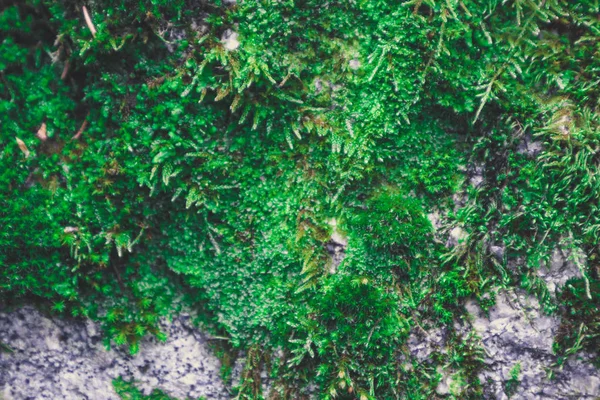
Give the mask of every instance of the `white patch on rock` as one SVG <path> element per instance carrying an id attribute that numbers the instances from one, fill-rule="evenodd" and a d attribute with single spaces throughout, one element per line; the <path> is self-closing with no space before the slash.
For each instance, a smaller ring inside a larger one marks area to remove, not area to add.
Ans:
<path id="1" fill-rule="evenodd" d="M 435 351 L 441 351 L 445 345 L 446 339 L 446 330 L 442 328 L 436 328 L 425 333 L 425 332 L 419 329 L 413 329 L 411 332 L 407 341 L 407 346 L 412 356 L 421 362 L 428 360 L 431 354 Z"/>
<path id="2" fill-rule="evenodd" d="M 238 33 L 230 29 L 227 29 L 223 34 L 221 40 L 222 43 L 226 50 L 233 51 L 237 49 L 239 47 L 240 43 L 238 40 Z"/>
<path id="3" fill-rule="evenodd" d="M 479 187 L 483 182 L 484 181 L 483 174 L 483 167 L 481 166 L 476 166 L 469 180 L 470 184 L 475 187 Z"/>
<path id="4" fill-rule="evenodd" d="M 438 210 L 434 210 L 434 211 L 426 215 L 431 224 L 435 232 L 436 231 L 441 227 L 441 221 L 442 219 L 439 211 Z"/>
<path id="5" fill-rule="evenodd" d="M 331 240 L 337 244 L 341 245 L 342 246 L 347 246 L 348 242 L 347 243 L 347 239 L 337 228 L 337 221 L 334 217 L 328 221 L 328 222 L 330 226 L 331 226 L 333 231 L 331 236 Z"/>
<path id="6" fill-rule="evenodd" d="M 323 85 L 321 79 L 317 78 L 316 78 L 314 82 L 315 91 L 317 94 L 321 92 L 323 88 Z"/>
<path id="7" fill-rule="evenodd" d="M 436 393 L 441 396 L 444 396 L 450 393 L 450 385 L 448 381 L 447 383 L 448 377 L 444 376 L 438 384 L 436 388 Z"/>
<path id="8" fill-rule="evenodd" d="M 447 247 L 452 247 L 456 246 L 462 242 L 468 235 L 468 234 L 463 228 L 459 227 L 454 227 L 450 232 L 449 238 L 447 243 Z"/>
<path id="9" fill-rule="evenodd" d="M 534 141 L 527 144 L 527 151 L 529 155 L 534 156 L 541 152 L 543 148 L 542 142 L 538 141 Z"/>
<path id="10" fill-rule="evenodd" d="M 348 242 L 346 236 L 341 233 L 337 228 L 337 222 L 334 217 L 326 222 L 332 227 L 332 233 L 329 241 L 326 246 L 328 252 L 331 257 L 332 261 L 329 270 L 330 273 L 336 273 L 338 267 L 344 259 L 347 246 Z"/>

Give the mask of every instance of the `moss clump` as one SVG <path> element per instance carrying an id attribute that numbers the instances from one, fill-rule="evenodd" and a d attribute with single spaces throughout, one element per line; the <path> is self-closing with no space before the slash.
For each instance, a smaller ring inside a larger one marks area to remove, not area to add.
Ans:
<path id="1" fill-rule="evenodd" d="M 35 301 L 58 312 L 93 318 L 104 323 L 108 344 L 127 345 L 135 352 L 140 338 L 149 333 L 164 339 L 157 322 L 184 306 L 194 308 L 205 327 L 229 338 L 231 349 L 253 353 L 238 396 L 260 398 L 259 369 L 269 362 L 281 398 L 299 398 L 312 383 L 324 397 L 425 398 L 436 388 L 436 366 L 450 361 L 440 354 L 432 365 L 398 361 L 409 329 L 426 330 L 463 317 L 462 301 L 473 296 L 489 307 L 499 287 L 523 287 L 539 295 L 547 311 L 588 310 L 562 313 L 565 326 L 580 326 L 587 340 L 559 337 L 560 349 L 591 348 L 599 329 L 591 314 L 596 308 L 598 204 L 598 86 L 593 84 L 597 69 L 598 7 L 595 1 L 405 1 L 246 1 L 233 4 L 214 1 L 114 0 L 85 4 L 79 1 L 30 0 L 10 3 L 0 11 L 0 290 L 1 302 Z M 557 246 L 569 251 L 581 272 L 582 282 L 566 287 L 555 301 L 535 272 Z M 334 217 L 349 238 L 346 258 L 332 276 L 326 249 Z M 470 346 L 466 364 L 456 364 L 466 396 L 477 397 L 477 346 Z M 445 247 L 445 235 L 457 226 L 466 232 L 463 242 L 452 248 Z M 441 216 L 441 225 L 434 233 L 428 214 Z M 507 249 L 501 258 L 489 254 L 492 245 Z M 479 183 L 464 177 L 480 170 Z M 526 260 L 509 270 L 514 260 Z"/>

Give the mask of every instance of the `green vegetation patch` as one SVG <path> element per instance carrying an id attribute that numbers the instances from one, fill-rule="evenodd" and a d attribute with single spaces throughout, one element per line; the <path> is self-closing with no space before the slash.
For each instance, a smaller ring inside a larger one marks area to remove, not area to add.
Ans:
<path id="1" fill-rule="evenodd" d="M 454 322 L 464 318 L 463 300 L 475 297 L 486 310 L 499 288 L 522 287 L 539 297 L 546 311 L 560 313 L 564 324 L 554 349 L 562 356 L 598 347 L 598 229 L 600 225 L 598 165 L 598 2 L 522 1 L 245 1 L 241 2 L 136 0 L 78 1 L 29 0 L 9 3 L 0 12 L 0 299 L 9 306 L 32 301 L 57 313 L 92 318 L 104 324 L 107 345 L 127 345 L 136 353 L 140 338 L 150 333 L 164 340 L 157 321 L 184 308 L 194 310 L 203 327 L 228 339 L 221 350 L 227 375 L 233 354 L 244 351 L 248 360 L 235 394 L 240 398 L 261 398 L 260 371 L 265 369 L 274 381 L 270 398 L 299 398 L 316 392 L 323 398 L 431 398 L 440 379 L 437 366 L 453 366 L 453 394 L 467 398 L 481 397 L 482 352 L 475 337 L 454 332 Z M 452 336 L 450 353 L 436 352 L 425 364 L 412 359 L 406 344 L 410 333 L 446 326 Z M 564 249 L 580 275 L 552 294 L 537 273 L 556 248 Z M 345 258 L 336 266 L 327 249 L 333 234 L 346 237 Z M 120 380 L 116 387 L 126 398 L 146 398 Z M 500 257 L 489 249 L 502 248 Z"/>

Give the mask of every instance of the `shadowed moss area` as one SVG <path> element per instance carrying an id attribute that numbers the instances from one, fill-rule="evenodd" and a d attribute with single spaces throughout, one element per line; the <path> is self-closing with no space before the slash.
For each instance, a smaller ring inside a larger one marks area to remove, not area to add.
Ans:
<path id="1" fill-rule="evenodd" d="M 597 350 L 600 331 L 598 245 L 600 210 L 598 86 L 599 11 L 597 1 L 331 1 L 105 0 L 30 0 L 6 2 L 0 13 L 0 302 L 11 305 L 32 301 L 57 313 L 99 319 L 105 328 L 106 345 L 128 345 L 134 354 L 142 337 L 149 334 L 164 340 L 157 321 L 185 308 L 194 310 L 203 328 L 228 339 L 218 351 L 223 356 L 225 376 L 230 375 L 231 355 L 244 351 L 247 362 L 233 393 L 241 399 L 262 399 L 261 370 L 273 380 L 269 398 L 298 399 L 317 393 L 323 398 L 431 398 L 441 377 L 437 366 L 452 365 L 456 373 L 454 393 L 461 398 L 481 398 L 484 384 L 476 376 L 485 367 L 481 347 L 474 334 L 454 331 L 454 322 L 468 319 L 463 301 L 474 298 L 487 310 L 500 288 L 523 288 L 538 297 L 546 312 L 561 316 L 563 325 L 554 345 L 560 360 L 581 350 Z M 445 326 L 451 333 L 453 352 L 434 354 L 431 364 L 413 361 L 405 345 L 410 332 Z M 566 252 L 579 273 L 563 287 L 549 288 L 537 273 L 557 248 Z M 327 252 L 336 236 L 343 237 L 344 260 L 337 266 Z M 144 397 L 124 381 L 115 385 L 126 398 L 168 398 L 159 393 Z M 509 392 L 518 386 L 519 369 L 515 366 Z"/>

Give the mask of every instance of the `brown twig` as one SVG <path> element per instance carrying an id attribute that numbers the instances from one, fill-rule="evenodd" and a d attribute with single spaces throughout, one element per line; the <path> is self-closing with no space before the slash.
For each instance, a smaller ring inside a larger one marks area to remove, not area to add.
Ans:
<path id="1" fill-rule="evenodd" d="M 422 3 L 422 0 L 418 0 L 415 5 L 414 9 L 413 10 L 413 15 L 417 15 L 417 14 L 419 11 L 419 9 Z"/>
<path id="2" fill-rule="evenodd" d="M 88 113 L 85 119 L 80 128 L 77 132 L 72 138 L 71 140 L 78 140 L 87 127 L 88 126 L 88 122 L 87 118 L 89 117 L 89 113 Z"/>
<path id="3" fill-rule="evenodd" d="M 61 76 L 61 80 L 65 80 L 69 71 L 70 65 L 70 64 L 69 60 L 66 60 L 64 66 Z"/>
<path id="4" fill-rule="evenodd" d="M 420 332 L 429 340 L 431 340 L 431 337 L 427 331 L 419 324 L 418 320 L 412 311 L 411 314 L 412 318 Z"/>
<path id="5" fill-rule="evenodd" d="M 96 35 L 96 30 L 91 19 L 86 7 L 84 6 L 82 7 L 85 21 L 87 25 L 93 36 L 94 38 Z"/>
<path id="6" fill-rule="evenodd" d="M 111 263 L 112 266 L 117 278 L 119 286 L 122 292 L 125 292 L 125 285 L 124 285 L 118 270 L 115 264 L 116 263 Z"/>

